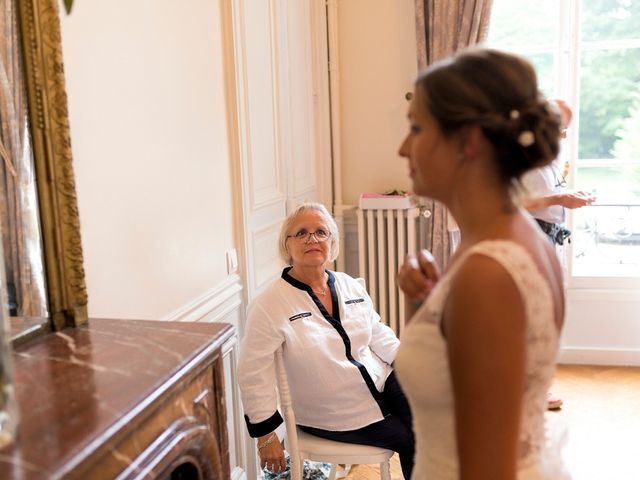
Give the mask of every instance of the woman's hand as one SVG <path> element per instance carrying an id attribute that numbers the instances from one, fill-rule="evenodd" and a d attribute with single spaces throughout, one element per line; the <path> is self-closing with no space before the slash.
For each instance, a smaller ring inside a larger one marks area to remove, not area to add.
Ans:
<path id="1" fill-rule="evenodd" d="M 398 285 L 404 294 L 411 307 L 412 314 L 429 295 L 440 277 L 440 273 L 434 258 L 429 251 L 423 249 L 416 255 L 409 254 L 405 257 L 405 261 L 399 270 L 397 281 Z"/>
<path id="2" fill-rule="evenodd" d="M 267 468 L 276 473 L 283 472 L 286 468 L 286 462 L 282 446 L 275 432 L 272 432 L 264 436 L 258 438 L 258 451 L 260 458 L 260 464 L 262 469 Z M 264 444 L 264 447 L 259 447 Z"/>
<path id="3" fill-rule="evenodd" d="M 591 205 L 597 198 L 589 192 L 583 191 L 569 191 L 560 195 L 562 195 L 561 201 L 561 205 L 566 208 L 571 209 L 582 208 L 580 207 Z"/>

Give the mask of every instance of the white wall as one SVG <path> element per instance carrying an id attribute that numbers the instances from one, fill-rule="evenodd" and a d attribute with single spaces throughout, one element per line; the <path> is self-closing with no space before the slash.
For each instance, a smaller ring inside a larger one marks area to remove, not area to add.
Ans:
<path id="1" fill-rule="evenodd" d="M 71 16 L 62 15 L 62 36 L 74 159 L 83 243 L 90 316 L 101 317 L 161 319 L 224 281 L 226 277 L 225 251 L 234 246 L 233 212 L 224 89 L 219 0 L 191 0 L 187 4 L 170 0 L 112 0 L 107 2 L 76 2 Z"/>
<path id="2" fill-rule="evenodd" d="M 409 190 L 410 186 L 406 162 L 398 157 L 397 152 L 400 143 L 408 128 L 406 118 L 407 104 L 405 93 L 412 90 L 417 71 L 414 0 L 343 0 L 338 2 L 339 63 L 340 73 L 340 106 L 343 203 L 356 205 L 361 191 L 380 192 L 394 188 Z"/>
<path id="3" fill-rule="evenodd" d="M 640 317 L 640 302 L 638 298 L 638 288 L 615 289 L 610 286 L 606 288 L 569 288 L 567 294 L 567 312 L 563 334 L 560 361 L 564 363 L 619 365 L 627 365 L 640 366 L 640 329 L 637 324 Z"/>

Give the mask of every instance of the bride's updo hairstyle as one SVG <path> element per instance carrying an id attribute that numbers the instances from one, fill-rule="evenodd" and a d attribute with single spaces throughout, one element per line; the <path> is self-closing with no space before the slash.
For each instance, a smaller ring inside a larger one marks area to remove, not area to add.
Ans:
<path id="1" fill-rule="evenodd" d="M 556 158 L 559 150 L 560 126 L 560 113 L 557 107 L 549 103 L 538 90 L 536 75 L 532 65 L 525 59 L 511 54 L 489 49 L 465 50 L 453 57 L 434 64 L 417 78 L 416 87 L 424 101 L 423 106 L 437 121 L 443 133 L 448 136 L 469 125 L 478 125 L 493 146 L 499 175 L 506 184 L 518 179 L 527 170 L 546 165 Z"/>

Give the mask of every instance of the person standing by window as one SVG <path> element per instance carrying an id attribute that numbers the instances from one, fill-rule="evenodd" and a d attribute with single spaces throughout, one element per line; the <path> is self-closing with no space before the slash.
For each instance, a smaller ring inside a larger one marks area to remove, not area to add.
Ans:
<path id="1" fill-rule="evenodd" d="M 595 201 L 595 197 L 588 192 L 565 189 L 568 170 L 568 164 L 561 168 L 559 159 L 555 159 L 551 164 L 526 172 L 520 180 L 525 190 L 522 204 L 531 214 L 542 230 L 549 238 L 552 244 L 561 246 L 569 239 L 571 232 L 565 227 L 566 209 L 575 209 L 590 205 Z M 561 138 L 566 138 L 566 131 L 572 119 L 572 111 L 568 104 L 562 100 L 557 99 L 552 101 L 559 108 L 561 115 Z M 548 391 L 547 398 L 547 409 L 554 410 L 561 408 L 563 402 L 561 398 Z"/>
<path id="2" fill-rule="evenodd" d="M 530 212 L 545 234 L 549 236 L 552 243 L 556 245 L 562 245 L 569 236 L 571 232 L 565 228 L 566 209 L 574 209 L 593 204 L 595 197 L 590 192 L 570 190 L 565 188 L 568 168 L 561 168 L 559 159 L 555 159 L 551 164 L 526 172 L 522 177 L 521 182 L 525 190 L 525 196 L 522 202 L 524 207 Z M 566 138 L 566 130 L 572 118 L 572 112 L 569 106 L 563 100 L 552 100 L 560 108 L 562 125 L 561 138 Z"/>

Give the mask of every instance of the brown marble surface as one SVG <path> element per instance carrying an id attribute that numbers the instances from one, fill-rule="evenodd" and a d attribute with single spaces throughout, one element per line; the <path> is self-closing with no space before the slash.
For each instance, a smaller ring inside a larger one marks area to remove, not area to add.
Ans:
<path id="1" fill-rule="evenodd" d="M 194 323 L 124 320 L 91 319 L 86 326 L 44 335 L 14 349 L 14 381 L 20 413 L 20 424 L 16 442 L 0 451 L 0 479 L 57 478 L 83 462 L 100 448 L 104 448 L 106 439 L 114 437 L 140 414 L 142 407 L 197 371 L 199 365 L 204 365 L 233 334 L 233 326 L 217 323 Z"/>
<path id="2" fill-rule="evenodd" d="M 50 319 L 43 317 L 10 317 L 10 338 L 13 346 L 18 346 L 51 331 L 50 325 Z"/>

